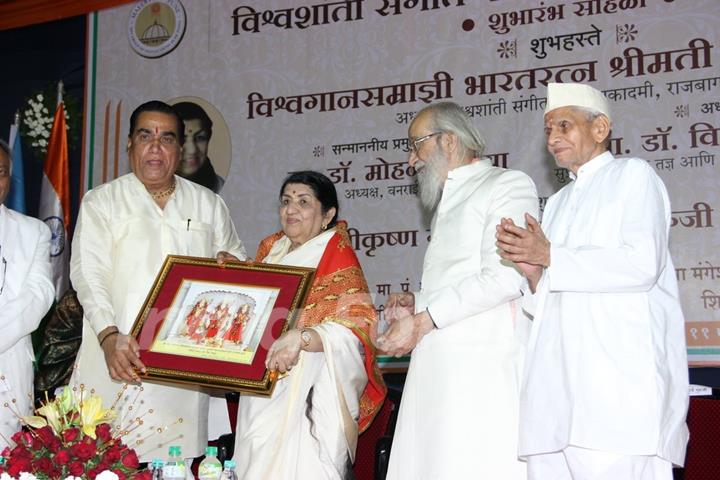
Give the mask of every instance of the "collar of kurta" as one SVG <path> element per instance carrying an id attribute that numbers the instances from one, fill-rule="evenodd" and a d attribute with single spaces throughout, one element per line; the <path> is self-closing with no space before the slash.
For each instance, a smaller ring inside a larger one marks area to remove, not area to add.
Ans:
<path id="1" fill-rule="evenodd" d="M 141 181 L 134 172 L 131 172 L 126 176 L 130 177 L 134 188 L 139 192 L 144 193 L 145 196 L 152 200 L 152 195 Z M 175 192 L 182 188 L 182 178 L 177 175 L 174 175 L 175 186 Z M 172 198 L 173 194 L 169 196 Z"/>
<path id="2" fill-rule="evenodd" d="M 607 151 L 593 158 L 578 169 L 577 175 L 570 171 L 569 172 L 570 177 L 574 180 L 576 180 L 581 177 L 586 177 L 588 178 L 607 164 L 614 159 L 614 157 L 611 152 Z"/>

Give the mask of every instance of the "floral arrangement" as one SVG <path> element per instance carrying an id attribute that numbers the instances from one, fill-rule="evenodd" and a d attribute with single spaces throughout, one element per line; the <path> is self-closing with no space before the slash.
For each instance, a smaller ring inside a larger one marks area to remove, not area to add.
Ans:
<path id="1" fill-rule="evenodd" d="M 28 98 L 22 111 L 21 134 L 26 143 L 38 158 L 43 159 L 46 153 L 57 104 L 57 87 L 51 86 L 35 93 Z M 79 104 L 78 100 L 63 91 L 63 99 L 65 110 L 66 127 L 68 132 L 68 143 L 69 147 L 76 145 L 80 137 L 80 119 Z"/>
<path id="2" fill-rule="evenodd" d="M 25 427 L 10 438 L 15 444 L 14 448 L 6 447 L 0 455 L 6 460 L 0 466 L 0 480 L 5 480 L 14 477 L 24 480 L 34 480 L 87 478 L 101 480 L 151 480 L 150 471 L 139 471 L 139 461 L 135 451 L 121 441 L 119 428 L 111 425 L 116 415 L 113 408 L 103 410 L 101 397 L 87 394 L 82 385 L 79 389 L 66 386 L 60 395 L 37 409 L 34 416 L 21 417 Z"/>

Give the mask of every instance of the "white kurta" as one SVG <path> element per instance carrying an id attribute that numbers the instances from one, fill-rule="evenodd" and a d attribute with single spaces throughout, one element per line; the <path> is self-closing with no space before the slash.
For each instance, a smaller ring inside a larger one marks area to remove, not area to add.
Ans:
<path id="1" fill-rule="evenodd" d="M 50 257 L 50 231 L 43 222 L 8 209 L 4 205 L 0 205 L 0 306 L 0 394 L 0 451 L 8 445 L 6 441 L 21 427 L 15 413 L 27 415 L 31 412 L 33 404 L 33 364 L 34 356 L 30 334 L 36 329 L 54 300 L 54 289 L 51 276 Z M 3 406 L 7 402 L 15 412 Z"/>
<path id="2" fill-rule="evenodd" d="M 278 380 L 271 398 L 241 395 L 239 403 L 235 446 L 233 458 L 236 462 L 238 478 L 242 480 L 342 479 L 347 458 L 354 458 L 360 397 L 367 382 L 367 375 L 364 367 L 361 342 L 349 329 L 337 323 L 326 322 L 311 328 L 322 338 L 324 352 L 300 352 L 299 360 L 287 376 Z M 329 230 L 310 240 L 294 251 L 287 253 L 290 241 L 284 236 L 276 242 L 264 262 L 316 268 L 335 230 Z M 310 413 L 314 426 L 309 422 L 306 412 L 309 388 L 313 388 L 312 409 Z"/>
<path id="3" fill-rule="evenodd" d="M 525 465 L 517 460 L 517 413 L 521 372 L 529 322 L 522 314 L 518 300 L 523 279 L 514 266 L 499 257 L 495 243 L 495 228 L 502 216 L 511 218 L 519 225 L 525 225 L 523 216 L 526 212 L 536 215 L 538 208 L 537 194 L 532 180 L 523 173 L 494 167 L 486 159 L 452 170 L 445 183 L 442 197 L 432 222 L 431 239 L 425 256 L 421 291 L 415 293 L 416 311 L 428 309 L 438 327 L 423 338 L 412 353 L 391 452 L 388 480 L 453 479 L 477 478 L 481 473 L 487 478 L 510 480 L 525 478 Z"/>
<path id="4" fill-rule="evenodd" d="M 685 420 L 688 403 L 688 376 L 683 316 L 681 311 L 674 268 L 668 250 L 668 240 L 671 210 L 665 186 L 646 162 L 637 158 L 616 159 L 608 151 L 580 167 L 576 180 L 548 199 L 542 226 L 551 243 L 551 266 L 546 269 L 534 297 L 535 314 L 527 358 L 521 409 L 520 453 L 524 456 L 559 451 L 569 445 L 630 455 L 657 455 L 676 464 L 682 464 L 688 435 Z"/>
<path id="5" fill-rule="evenodd" d="M 225 250 L 244 260 L 246 252 L 238 238 L 225 204 L 221 198 L 209 190 L 176 176 L 176 189 L 164 209 L 160 209 L 134 174 L 128 174 L 92 190 L 85 195 L 80 210 L 72 247 L 71 279 L 84 311 L 83 338 L 71 384 L 83 383 L 99 392 L 106 403 L 113 402 L 122 385 L 110 379 L 102 350 L 96 335 L 108 326 L 116 325 L 123 334 L 129 332 L 167 254 L 214 257 L 219 250 Z M 153 413 L 145 417 L 145 424 L 126 439 L 143 461 L 166 456 L 168 445 L 180 445 L 184 457 L 202 455 L 207 441 L 207 423 L 208 395 L 190 388 L 143 382 L 143 390 L 132 412 L 124 410 L 135 396 L 137 387 L 130 387 L 120 406 L 122 414 L 133 414 L 153 409 Z M 147 437 L 153 428 L 169 427 L 165 433 L 152 435 L 141 446 L 134 443 L 137 437 Z M 180 416 L 184 421 L 180 424 L 174 424 Z"/>

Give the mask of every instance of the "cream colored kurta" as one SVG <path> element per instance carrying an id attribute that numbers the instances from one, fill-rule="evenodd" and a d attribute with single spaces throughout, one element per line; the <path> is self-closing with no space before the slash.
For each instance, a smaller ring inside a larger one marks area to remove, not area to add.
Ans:
<path id="1" fill-rule="evenodd" d="M 520 453 L 525 456 L 559 451 L 570 445 L 628 455 L 657 455 L 676 464 L 682 464 L 688 436 L 685 420 L 688 404 L 688 376 L 683 317 L 680 305 L 674 267 L 668 249 L 668 241 L 671 211 L 667 193 L 662 182 L 644 160 L 633 158 L 616 159 L 608 151 L 580 167 L 576 180 L 548 199 L 542 226 L 551 243 L 551 266 L 545 270 L 536 294 L 528 299 L 527 308 L 535 316 L 529 345 L 521 406 Z"/>
<path id="2" fill-rule="evenodd" d="M 0 302 L 0 451 L 8 445 L 6 441 L 21 427 L 16 414 L 27 415 L 31 412 L 33 404 L 33 364 L 34 356 L 30 334 L 36 329 L 54 300 L 54 289 L 51 276 L 50 257 L 50 231 L 43 222 L 8 209 L 4 205 L 0 206 Z M 5 407 L 6 403 L 12 406 L 12 410 Z"/>
<path id="3" fill-rule="evenodd" d="M 354 458 L 360 397 L 367 382 L 360 341 L 348 328 L 333 322 L 325 322 L 311 328 L 321 336 L 324 352 L 300 352 L 298 364 L 292 368 L 289 375 L 279 380 L 270 398 L 241 395 L 239 403 L 234 458 L 237 465 L 238 478 L 242 480 L 315 480 L 344 478 L 345 460 Z M 328 230 L 288 254 L 290 240 L 284 236 L 275 243 L 264 262 L 316 268 L 328 242 L 334 234 L 334 230 Z M 311 387 L 313 391 L 311 417 L 315 426 L 312 427 L 306 415 L 306 400 Z"/>
<path id="4" fill-rule="evenodd" d="M 167 254 L 214 257 L 218 251 L 225 250 L 242 259 L 246 257 L 244 248 L 239 240 L 225 204 L 221 198 L 209 190 L 176 176 L 177 187 L 163 210 L 159 209 L 135 174 L 129 174 L 91 190 L 85 195 L 80 210 L 72 247 L 71 280 L 84 311 L 83 339 L 72 381 L 73 385 L 81 383 L 99 392 L 106 403 L 112 402 L 122 385 L 110 379 L 103 353 L 96 335 L 108 326 L 116 325 L 123 334 L 129 332 Z M 146 416 L 144 425 L 126 438 L 127 443 L 136 449 L 142 462 L 166 456 L 169 445 L 180 445 L 184 457 L 202 455 L 207 441 L 208 396 L 191 388 L 143 382 L 143 390 L 132 411 L 126 410 L 136 395 L 137 386 L 129 388 L 120 404 L 121 415 L 128 415 L 123 425 L 140 413 L 153 409 L 154 413 Z M 149 435 L 153 429 L 168 427 L 166 433 Z M 141 446 L 134 443 L 138 437 L 144 438 L 149 437 Z M 180 416 L 183 420 L 181 424 L 175 423 Z"/>
<path id="5" fill-rule="evenodd" d="M 438 327 L 423 338 L 413 351 L 401 403 L 390 459 L 388 480 L 452 480 L 476 478 L 512 480 L 525 478 L 525 466 L 517 460 L 518 399 L 526 336 L 529 330 L 529 321 L 522 315 L 518 300 L 523 278 L 513 266 L 498 256 L 494 229 L 502 217 L 512 218 L 518 225 L 524 225 L 524 213 L 537 214 L 538 200 L 533 181 L 523 173 L 494 167 L 486 159 L 451 171 L 445 183 L 442 197 L 432 222 L 431 240 L 425 256 L 421 291 L 415 293 L 417 312 L 428 309 Z"/>

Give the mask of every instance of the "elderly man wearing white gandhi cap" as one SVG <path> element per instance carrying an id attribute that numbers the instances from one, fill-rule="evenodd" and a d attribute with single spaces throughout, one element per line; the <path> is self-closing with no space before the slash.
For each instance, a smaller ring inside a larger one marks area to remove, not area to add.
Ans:
<path id="1" fill-rule="evenodd" d="M 547 147 L 559 166 L 569 169 L 573 181 L 547 200 L 542 225 L 526 214 L 527 229 L 503 219 L 497 227 L 497 243 L 503 258 L 513 261 L 527 277 L 529 289 L 524 293 L 523 308 L 534 320 L 526 358 L 520 407 L 519 455 L 527 460 L 529 480 L 672 480 L 672 464 L 683 464 L 688 434 L 685 419 L 688 403 L 688 377 L 683 315 L 680 307 L 675 271 L 667 248 L 671 210 L 665 186 L 645 161 L 637 158 L 616 158 L 607 150 L 611 119 L 607 101 L 600 91 L 583 84 L 549 84 L 544 124 Z"/>

